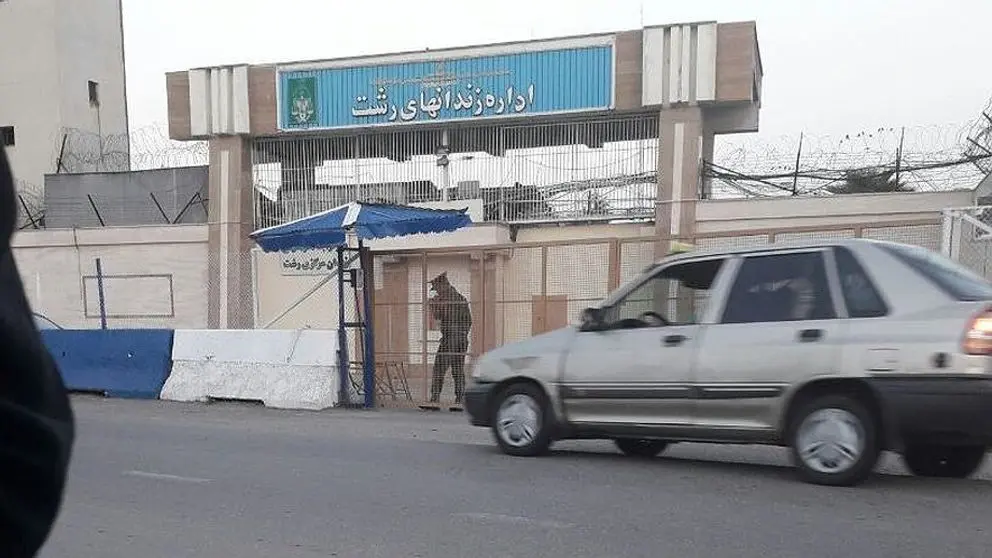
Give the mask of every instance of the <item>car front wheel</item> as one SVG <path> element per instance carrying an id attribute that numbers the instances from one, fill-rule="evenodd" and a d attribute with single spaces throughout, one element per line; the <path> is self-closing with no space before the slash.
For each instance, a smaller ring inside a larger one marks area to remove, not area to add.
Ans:
<path id="1" fill-rule="evenodd" d="M 907 467 L 914 475 L 925 477 L 960 478 L 968 478 L 980 468 L 984 460 L 987 448 L 983 446 L 949 446 L 927 445 L 908 445 L 904 451 L 902 457 Z"/>
<path id="2" fill-rule="evenodd" d="M 859 400 L 845 395 L 825 395 L 809 401 L 795 414 L 790 427 L 790 445 L 794 462 L 805 481 L 817 484 L 836 486 L 851 486 L 863 482 L 872 472 L 881 452 L 877 420 Z"/>
<path id="3" fill-rule="evenodd" d="M 495 398 L 493 407 L 492 430 L 498 444 L 503 452 L 510 455 L 527 457 L 540 455 L 547 452 L 552 441 L 547 399 L 539 387 L 530 383 L 517 383 L 507 387 Z"/>

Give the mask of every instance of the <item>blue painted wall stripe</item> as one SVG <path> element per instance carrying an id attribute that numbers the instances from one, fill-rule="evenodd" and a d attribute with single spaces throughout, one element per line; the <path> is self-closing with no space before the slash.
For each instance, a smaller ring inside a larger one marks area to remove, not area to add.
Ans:
<path id="1" fill-rule="evenodd" d="M 600 46 L 427 62 L 416 62 L 373 66 L 280 72 L 278 83 L 280 90 L 280 129 L 289 130 L 318 129 L 499 117 L 610 109 L 613 101 L 614 61 L 612 46 Z"/>

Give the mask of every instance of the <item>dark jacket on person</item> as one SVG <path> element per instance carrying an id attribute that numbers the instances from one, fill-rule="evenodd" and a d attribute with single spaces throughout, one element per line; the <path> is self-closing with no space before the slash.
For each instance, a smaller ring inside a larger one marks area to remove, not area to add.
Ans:
<path id="1" fill-rule="evenodd" d="M 0 368 L 0 505 L 0 555 L 4 558 L 26 558 L 35 556 L 47 538 L 61 506 L 74 434 L 74 422 L 67 394 L 56 365 L 44 345 L 34 321 L 11 250 L 11 237 L 16 226 L 17 207 L 13 179 L 5 152 L 0 147 Z"/>
<path id="2" fill-rule="evenodd" d="M 438 294 L 433 300 L 432 308 L 434 316 L 437 321 L 442 338 L 462 338 L 468 336 L 472 325 L 472 318 L 470 309 L 467 299 L 453 287 L 448 286 L 441 289 Z"/>

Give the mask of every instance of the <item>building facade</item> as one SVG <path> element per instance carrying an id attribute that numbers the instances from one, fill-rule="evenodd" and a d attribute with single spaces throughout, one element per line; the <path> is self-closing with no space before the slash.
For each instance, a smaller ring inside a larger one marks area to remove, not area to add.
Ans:
<path id="1" fill-rule="evenodd" d="M 755 23 L 698 22 L 558 39 L 274 65 L 210 67 L 167 74 L 170 137 L 177 140 L 208 140 L 210 144 L 209 224 L 212 284 L 210 316 L 219 327 L 244 327 L 235 316 L 250 316 L 252 301 L 243 296 L 254 273 L 245 256 L 253 246 L 247 235 L 255 228 L 282 222 L 357 199 L 409 203 L 481 202 L 483 220 L 512 224 L 514 239 L 519 227 L 543 223 L 638 220 L 652 224 L 659 252 L 667 251 L 671 239 L 692 236 L 697 201 L 708 196 L 701 163 L 711 159 L 715 134 L 757 131 L 762 75 Z"/>
<path id="2" fill-rule="evenodd" d="M 107 171 L 129 169 L 129 154 L 121 0 L 6 0 L 0 3 L 0 33 L 9 47 L 0 50 L 0 139 L 5 144 L 21 192 L 28 201 L 40 208 L 45 175 L 61 172 Z"/>

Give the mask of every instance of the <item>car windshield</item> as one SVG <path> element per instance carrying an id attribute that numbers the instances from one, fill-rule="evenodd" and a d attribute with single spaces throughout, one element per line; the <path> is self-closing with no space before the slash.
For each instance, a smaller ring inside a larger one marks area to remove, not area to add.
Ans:
<path id="1" fill-rule="evenodd" d="M 658 268 L 660 264 L 654 263 L 645 268 L 643 271 L 632 279 L 622 284 L 612 292 L 607 295 L 607 297 L 594 306 L 598 308 L 609 308 L 628 295 L 632 291 L 637 288 L 649 279 L 655 272 Z"/>
<path id="2" fill-rule="evenodd" d="M 895 244 L 882 244 L 882 248 L 926 278 L 955 299 L 962 301 L 969 301 L 992 300 L 992 285 L 988 281 L 946 257 L 924 248 Z"/>

